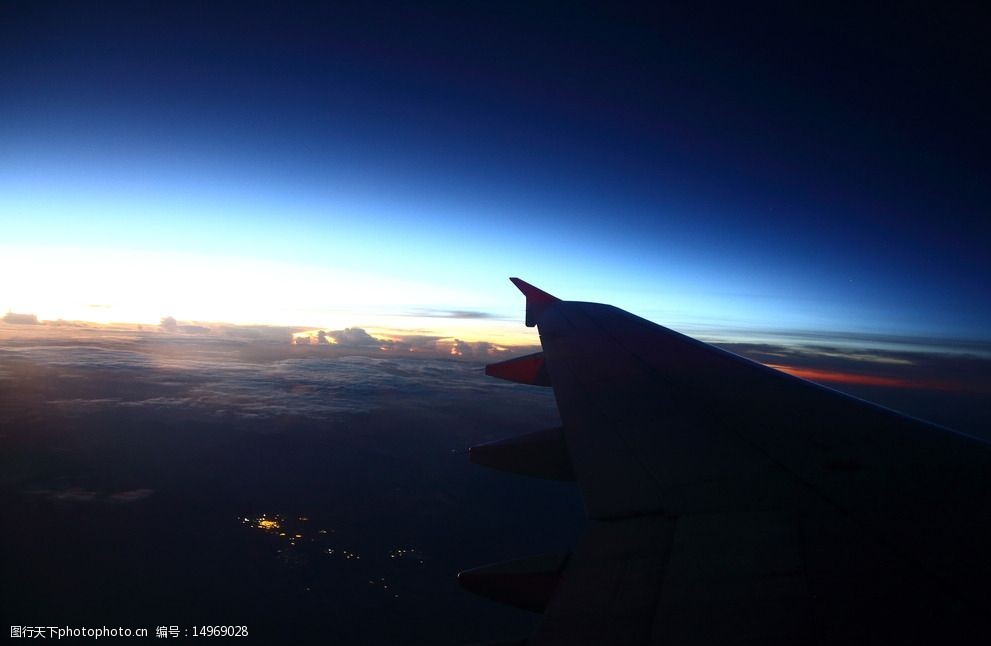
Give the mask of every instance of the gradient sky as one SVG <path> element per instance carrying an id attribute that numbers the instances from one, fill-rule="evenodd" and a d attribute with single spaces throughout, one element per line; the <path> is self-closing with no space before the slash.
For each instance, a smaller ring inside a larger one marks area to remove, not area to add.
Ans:
<path id="1" fill-rule="evenodd" d="M 0 308 L 47 318 L 155 322 L 160 318 L 341 328 L 356 325 L 450 331 L 471 339 L 521 333 L 522 299 L 505 278 L 516 274 L 564 298 L 610 302 L 677 329 L 714 331 L 740 339 L 763 332 L 857 333 L 991 341 L 991 184 L 987 180 L 989 62 L 976 18 L 959 9 L 733 8 L 688 5 L 619 12 L 600 8 L 458 3 L 421 10 L 411 3 L 312 7 L 267 3 L 97 3 L 1 2 L 0 24 Z"/>

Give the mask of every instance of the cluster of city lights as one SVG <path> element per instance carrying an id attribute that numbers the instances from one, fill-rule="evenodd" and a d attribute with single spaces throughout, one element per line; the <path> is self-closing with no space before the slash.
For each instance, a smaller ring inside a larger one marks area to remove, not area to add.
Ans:
<path id="1" fill-rule="evenodd" d="M 330 528 L 313 529 L 307 516 L 288 516 L 268 513 L 252 516 L 243 516 L 239 518 L 241 524 L 278 539 L 279 547 L 276 551 L 277 556 L 289 567 L 295 568 L 315 563 L 311 559 L 317 554 L 351 562 L 362 561 L 362 555 L 355 550 L 327 544 L 337 532 Z M 387 558 L 392 561 L 401 559 L 420 566 L 425 564 L 424 555 L 412 547 L 395 547 L 387 551 Z M 367 579 L 370 587 L 377 589 L 393 598 L 399 598 L 400 595 L 396 585 L 384 576 L 372 576 Z M 304 590 L 311 591 L 308 585 Z"/>
<path id="2" fill-rule="evenodd" d="M 263 514 L 255 517 L 242 517 L 241 521 L 244 525 L 259 529 L 265 532 L 285 539 L 288 547 L 294 547 L 304 542 L 315 542 L 316 538 L 312 537 L 308 538 L 306 532 L 297 524 L 304 523 L 310 520 L 307 516 L 298 516 L 293 520 L 287 520 L 286 516 L 278 515 Z M 388 551 L 389 559 L 415 559 L 420 565 L 424 563 L 423 557 L 414 548 L 398 547 Z M 352 550 L 326 547 L 321 550 L 326 555 L 333 556 L 338 555 L 347 560 L 360 560 L 362 555 Z M 324 536 L 335 533 L 335 530 L 322 528 L 315 531 L 316 536 Z"/>

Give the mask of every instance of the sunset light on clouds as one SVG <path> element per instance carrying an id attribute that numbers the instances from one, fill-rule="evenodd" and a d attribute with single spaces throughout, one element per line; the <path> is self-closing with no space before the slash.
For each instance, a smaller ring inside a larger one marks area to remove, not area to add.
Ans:
<path id="1" fill-rule="evenodd" d="M 166 316 L 188 321 L 335 329 L 355 325 L 384 330 L 420 331 L 475 340 L 485 339 L 507 343 L 535 343 L 535 335 L 514 321 L 498 320 L 500 313 L 456 309 L 484 304 L 477 296 L 458 289 L 355 271 L 286 262 L 187 253 L 65 248 L 7 248 L 0 256 L 0 273 L 20 277 L 6 285 L 7 311 L 35 313 L 41 320 L 63 320 L 102 323 L 157 324 Z M 504 311 L 503 317 L 517 312 Z"/>

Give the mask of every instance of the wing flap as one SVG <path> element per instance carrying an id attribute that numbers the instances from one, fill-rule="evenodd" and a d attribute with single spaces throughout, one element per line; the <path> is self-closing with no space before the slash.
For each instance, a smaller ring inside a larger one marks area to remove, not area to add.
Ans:
<path id="1" fill-rule="evenodd" d="M 485 370 L 486 375 L 518 383 L 529 385 L 551 386 L 542 351 L 501 362 L 486 365 Z"/>
<path id="2" fill-rule="evenodd" d="M 567 481 L 574 481 L 574 474 L 563 433 L 563 429 L 557 427 L 474 446 L 469 449 L 469 459 L 474 463 L 497 469 L 540 478 Z"/>
<path id="3" fill-rule="evenodd" d="M 571 553 L 551 553 L 484 566 L 460 572 L 457 578 L 461 586 L 473 593 L 496 601 L 534 612 L 543 612 L 559 583 L 563 571 Z"/>
<path id="4" fill-rule="evenodd" d="M 645 644 L 649 642 L 655 615 L 659 588 L 675 525 L 671 519 L 653 515 L 638 518 L 597 523 L 589 528 L 568 564 L 556 593 L 545 611 L 541 626 L 527 643 L 532 645 L 597 644 Z"/>

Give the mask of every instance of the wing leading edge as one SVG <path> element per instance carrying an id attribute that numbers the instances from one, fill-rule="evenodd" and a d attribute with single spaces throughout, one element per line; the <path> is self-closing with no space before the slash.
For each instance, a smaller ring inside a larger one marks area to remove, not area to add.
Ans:
<path id="1" fill-rule="evenodd" d="M 514 277 L 527 299 L 527 324 L 537 326 L 544 352 L 526 358 L 542 376 L 555 392 L 569 472 L 580 486 L 590 520 L 589 530 L 563 568 L 532 643 L 686 644 L 691 643 L 862 643 L 872 641 L 918 643 L 967 633 L 988 612 L 991 526 L 987 490 L 991 453 L 987 444 L 833 391 L 728 353 L 608 305 L 560 300 Z M 513 470 L 513 452 L 500 446 L 501 469 Z M 497 376 L 520 374 L 519 368 L 492 371 Z"/>

